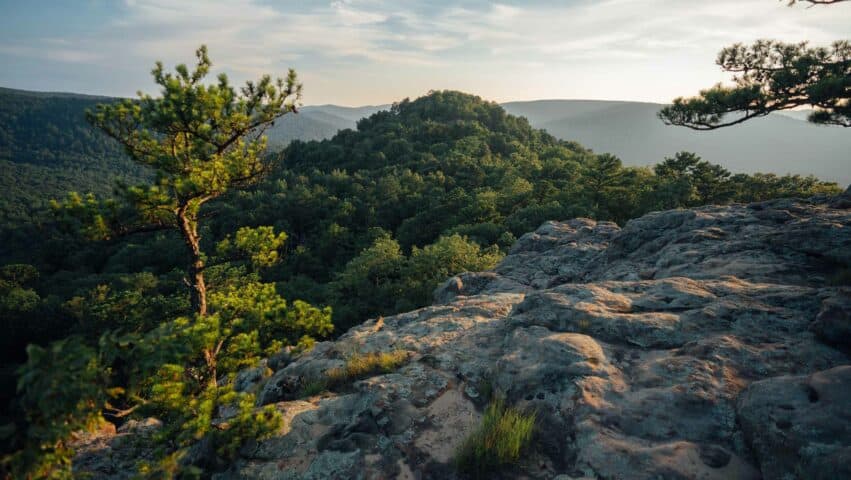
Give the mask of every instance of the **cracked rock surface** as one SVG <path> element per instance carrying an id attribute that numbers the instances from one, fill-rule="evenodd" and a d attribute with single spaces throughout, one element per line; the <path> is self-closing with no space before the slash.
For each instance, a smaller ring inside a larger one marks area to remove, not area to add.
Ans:
<path id="1" fill-rule="evenodd" d="M 479 421 L 488 396 L 497 391 L 509 404 L 538 411 L 534 442 L 519 464 L 492 478 L 691 479 L 851 479 L 851 287 L 842 284 L 851 268 L 851 208 L 838 200 L 814 198 L 650 213 L 623 226 L 584 219 L 548 223 L 521 238 L 495 271 L 459 274 L 436 289 L 434 306 L 362 324 L 332 342 L 325 342 L 290 363 L 279 362 L 272 376 L 244 375 L 261 404 L 275 404 L 288 421 L 277 437 L 245 446 L 238 461 L 214 477 L 221 479 L 458 478 L 451 460 L 456 448 Z M 393 372 L 373 375 L 334 392 L 299 399 L 300 384 L 344 363 L 351 353 L 399 351 L 409 351 L 408 361 Z"/>

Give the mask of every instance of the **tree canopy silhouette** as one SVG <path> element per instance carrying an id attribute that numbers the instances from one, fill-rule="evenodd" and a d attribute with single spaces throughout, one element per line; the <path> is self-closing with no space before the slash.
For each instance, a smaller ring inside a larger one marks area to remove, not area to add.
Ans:
<path id="1" fill-rule="evenodd" d="M 807 42 L 790 43 L 768 40 L 760 40 L 751 45 L 736 44 L 720 51 L 716 62 L 723 70 L 734 74 L 732 86 L 718 84 L 691 98 L 678 98 L 659 112 L 660 119 L 667 124 L 688 127 L 697 130 L 712 130 L 741 123 L 777 111 L 809 106 L 816 108 L 807 119 L 814 123 L 851 127 L 851 43 L 846 40 L 835 41 L 830 47 L 810 47 Z M 815 5 L 837 3 L 846 0 L 802 0 Z M 797 1 L 791 0 L 790 6 Z"/>

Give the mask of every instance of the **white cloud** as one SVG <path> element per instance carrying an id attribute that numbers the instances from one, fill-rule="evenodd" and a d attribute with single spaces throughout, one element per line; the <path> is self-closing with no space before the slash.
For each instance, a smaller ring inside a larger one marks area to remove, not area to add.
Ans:
<path id="1" fill-rule="evenodd" d="M 528 98 L 544 96 L 653 99 L 658 100 L 694 91 L 723 78 L 712 63 L 717 50 L 731 43 L 766 38 L 823 43 L 846 36 L 851 22 L 851 6 L 841 5 L 824 8 L 789 8 L 774 0 L 717 0 L 710 2 L 674 0 L 610 0 L 512 4 L 505 3 L 466 2 L 462 5 L 429 1 L 341 0 L 318 3 L 289 0 L 126 0 L 121 15 L 57 42 L 54 31 L 35 41 L 1 37 L 0 53 L 67 63 L 99 63 L 106 68 L 144 75 L 156 58 L 168 64 L 192 61 L 191 52 L 202 43 L 208 44 L 214 63 L 237 80 L 283 71 L 291 64 L 316 85 L 310 102 L 381 103 L 396 99 L 387 95 L 415 95 L 432 88 L 467 88 L 503 101 L 519 92 Z"/>

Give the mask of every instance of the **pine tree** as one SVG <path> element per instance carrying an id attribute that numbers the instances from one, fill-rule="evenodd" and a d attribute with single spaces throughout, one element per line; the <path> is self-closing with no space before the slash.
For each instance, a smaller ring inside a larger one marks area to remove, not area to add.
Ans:
<path id="1" fill-rule="evenodd" d="M 660 119 L 667 124 L 684 126 L 697 130 L 711 130 L 741 123 L 750 119 L 767 115 L 772 112 L 806 106 L 814 107 L 815 111 L 808 117 L 810 122 L 851 127 L 851 41 L 835 41 L 831 47 L 811 47 L 805 42 L 791 44 L 761 39 L 752 45 L 736 44 L 721 51 L 716 62 L 723 70 L 734 74 L 734 86 L 718 84 L 691 98 L 678 98 L 659 112 Z M 839 3 L 846 0 L 801 0 L 814 5 Z M 797 0 L 790 0 L 789 4 L 794 5 Z"/>
<path id="2" fill-rule="evenodd" d="M 248 81 L 238 92 L 229 82 L 226 74 L 220 74 L 215 85 L 202 84 L 212 65 L 204 45 L 196 51 L 197 63 L 192 72 L 183 64 L 176 66 L 176 73 L 165 73 L 162 63 L 158 62 L 152 72 L 155 81 L 161 88 L 161 96 L 155 97 L 140 93 L 138 99 L 100 105 L 86 116 L 92 124 L 120 143 L 133 161 L 153 169 L 156 178 L 153 184 L 130 187 L 124 190 L 125 209 L 111 208 L 111 215 L 99 215 L 103 236 L 164 229 L 177 229 L 184 239 L 190 259 L 187 271 L 193 309 L 201 316 L 207 315 L 207 290 L 204 278 L 204 255 L 201 249 L 199 229 L 199 213 L 202 206 L 233 188 L 241 188 L 257 182 L 268 171 L 269 161 L 264 154 L 266 143 L 265 131 L 279 117 L 295 111 L 301 95 L 301 87 L 292 69 L 286 78 L 274 81 L 267 75 L 255 82 Z"/>

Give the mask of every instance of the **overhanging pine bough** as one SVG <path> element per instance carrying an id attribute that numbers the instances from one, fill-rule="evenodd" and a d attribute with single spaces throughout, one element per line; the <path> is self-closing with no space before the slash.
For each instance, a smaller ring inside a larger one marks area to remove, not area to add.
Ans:
<path id="1" fill-rule="evenodd" d="M 807 43 L 789 44 L 764 39 L 750 46 L 738 44 L 720 51 L 717 62 L 724 71 L 735 73 L 734 86 L 728 87 L 720 84 L 701 92 L 698 97 L 674 99 L 673 104 L 660 110 L 659 116 L 666 124 L 684 126 L 698 130 L 711 130 L 741 123 L 753 118 L 767 115 L 771 112 L 809 105 L 817 109 L 809 118 L 810 122 L 851 127 L 851 42 L 838 40 L 829 48 L 810 48 Z M 726 114 L 739 113 L 734 120 L 725 121 Z"/>

